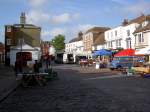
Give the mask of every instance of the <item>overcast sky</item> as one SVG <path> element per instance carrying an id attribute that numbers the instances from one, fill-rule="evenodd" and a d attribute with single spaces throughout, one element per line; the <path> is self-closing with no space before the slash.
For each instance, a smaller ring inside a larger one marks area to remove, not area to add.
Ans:
<path id="1" fill-rule="evenodd" d="M 4 25 L 9 24 L 19 23 L 19 17 L 21 12 L 25 12 L 26 14 L 27 19 L 27 23 L 31 23 L 42 27 L 42 34 L 41 36 L 43 40 L 51 40 L 54 36 L 58 34 L 62 34 L 66 36 L 66 42 L 75 37 L 79 31 L 84 31 L 94 26 L 101 26 L 110 27 L 112 28 L 121 24 L 122 20 L 126 18 L 130 19 L 134 18 L 138 16 L 142 13 L 146 14 L 150 14 L 150 0 L 0 0 L 0 41 L 4 41 Z"/>

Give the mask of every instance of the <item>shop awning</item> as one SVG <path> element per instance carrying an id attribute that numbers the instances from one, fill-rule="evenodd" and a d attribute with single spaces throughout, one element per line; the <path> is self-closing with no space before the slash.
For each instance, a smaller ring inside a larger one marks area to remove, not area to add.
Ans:
<path id="1" fill-rule="evenodd" d="M 145 47 L 147 48 L 140 49 L 140 50 L 134 53 L 137 55 L 150 55 L 150 47 Z"/>
<path id="2" fill-rule="evenodd" d="M 128 56 L 134 56 L 135 54 L 135 50 L 133 49 L 124 49 L 126 50 L 122 50 L 113 56 L 115 56 L 115 57 Z"/>
<path id="3" fill-rule="evenodd" d="M 100 49 L 102 50 L 95 51 L 93 54 L 94 56 L 103 55 L 108 55 L 108 56 L 112 55 L 112 52 L 104 49 Z"/>

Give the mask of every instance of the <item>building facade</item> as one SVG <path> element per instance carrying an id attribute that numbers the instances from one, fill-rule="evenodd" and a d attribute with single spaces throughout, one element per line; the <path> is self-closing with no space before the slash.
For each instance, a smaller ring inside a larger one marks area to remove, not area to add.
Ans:
<path id="1" fill-rule="evenodd" d="M 0 63 L 4 63 L 5 59 L 5 45 L 4 44 L 0 42 Z"/>
<path id="2" fill-rule="evenodd" d="M 20 20 L 20 24 L 9 25 L 5 25 L 5 55 L 6 53 L 5 58 L 5 65 L 10 65 L 10 56 L 11 58 L 10 53 L 11 47 L 19 46 L 23 46 L 21 45 L 26 44 L 32 47 L 35 47 L 39 49 L 40 47 L 41 38 L 40 40 L 41 34 L 41 28 L 31 24 L 26 24 L 26 20 L 25 13 L 21 13 Z"/>
<path id="3" fill-rule="evenodd" d="M 65 46 L 65 53 L 72 54 L 74 54 L 77 53 L 75 54 L 80 53 L 82 54 L 83 52 L 83 45 L 82 36 L 83 36 L 82 32 L 79 32 L 78 35 L 78 37 L 74 38 L 73 39 L 68 42 L 70 43 L 66 43 Z"/>
<path id="4" fill-rule="evenodd" d="M 65 44 L 65 50 L 64 57 L 64 61 L 67 60 L 67 55 L 72 55 L 73 59 L 73 60 L 75 63 L 78 56 L 84 56 L 83 47 L 84 49 L 83 44 L 83 34 L 84 33 L 80 32 L 78 33 L 78 37 L 74 38 L 73 39 L 68 42 L 70 43 Z"/>
<path id="5" fill-rule="evenodd" d="M 106 43 L 105 48 L 108 49 L 121 49 L 119 48 L 124 49 L 135 49 L 135 37 L 133 33 L 135 32 L 135 31 L 146 18 L 148 19 L 150 18 L 149 14 L 148 16 L 142 15 L 138 17 L 129 21 L 126 18 L 123 22 L 122 25 L 112 29 L 105 32 L 105 37 Z"/>
<path id="6" fill-rule="evenodd" d="M 94 27 L 90 29 L 83 35 L 83 39 L 84 51 L 88 57 L 92 57 L 92 50 L 95 50 L 94 43 L 96 42 L 97 38 L 101 37 L 99 35 L 103 34 L 103 33 L 109 29 L 111 28 L 105 27 Z"/>
<path id="7" fill-rule="evenodd" d="M 41 43 L 41 55 L 44 59 L 45 56 L 45 58 L 50 57 L 54 57 L 55 55 L 55 51 L 56 53 L 54 46 L 53 48 L 53 44 L 52 46 L 49 41 L 45 41 Z"/>
<path id="8" fill-rule="evenodd" d="M 137 29 L 136 29 L 134 33 L 135 37 L 135 45 L 134 43 L 135 47 L 135 50 L 138 51 L 144 48 L 149 47 L 150 49 L 150 20 L 146 20 L 141 24 L 140 25 Z"/>
<path id="9" fill-rule="evenodd" d="M 123 27 L 122 26 L 118 26 L 118 27 L 111 29 L 105 32 L 104 37 L 105 35 L 105 48 L 108 49 L 113 49 L 122 48 L 123 46 L 122 42 L 123 40 L 123 35 L 122 31 Z"/>

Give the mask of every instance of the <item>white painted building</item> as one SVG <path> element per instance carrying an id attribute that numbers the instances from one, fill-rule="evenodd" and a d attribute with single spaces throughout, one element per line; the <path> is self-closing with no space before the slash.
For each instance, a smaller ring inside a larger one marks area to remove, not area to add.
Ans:
<path id="1" fill-rule="evenodd" d="M 122 26 L 118 26 L 118 27 L 111 29 L 105 32 L 104 37 L 105 35 L 105 49 L 112 49 L 123 48 L 123 32 L 122 31 L 123 27 Z"/>
<path id="2" fill-rule="evenodd" d="M 76 62 L 76 56 L 83 56 L 84 54 L 83 50 L 84 52 L 83 48 L 84 50 L 82 38 L 82 33 L 81 31 L 78 35 L 78 37 L 73 39 L 68 43 L 65 44 L 65 54 L 64 52 L 65 56 L 67 54 L 72 54 L 73 56 L 74 62 Z M 63 60 L 66 60 L 67 56 L 66 58 Z"/>
<path id="3" fill-rule="evenodd" d="M 127 20 L 124 21 L 122 25 L 115 28 L 112 28 L 112 29 L 105 32 L 105 37 L 106 43 L 105 48 L 108 49 L 115 49 L 119 48 L 128 49 L 128 48 L 135 49 L 135 37 L 133 33 L 135 32 L 135 31 L 143 21 L 145 21 L 146 18 L 150 16 L 146 16 L 142 15 L 134 19 L 129 21 Z"/>
<path id="4" fill-rule="evenodd" d="M 82 54 L 83 52 L 83 41 L 82 40 L 80 41 L 71 42 L 66 44 L 65 45 L 65 53 L 72 54 Z"/>
<path id="5" fill-rule="evenodd" d="M 150 50 L 150 19 L 149 21 L 145 21 L 138 27 L 134 33 L 135 37 L 135 50 L 138 51 L 136 52 L 141 51 L 142 54 L 142 50 L 145 48 L 149 48 Z M 144 51 L 143 52 L 144 54 Z"/>
<path id="6" fill-rule="evenodd" d="M 125 49 L 129 49 L 127 48 L 135 49 L 135 45 L 134 47 L 135 43 L 135 38 L 134 34 L 133 34 L 135 30 L 136 30 L 139 25 L 138 23 L 131 23 L 133 24 L 128 24 L 130 25 L 123 26 L 123 30 L 122 31 L 123 35 L 122 38 L 123 36 L 122 47 Z"/>

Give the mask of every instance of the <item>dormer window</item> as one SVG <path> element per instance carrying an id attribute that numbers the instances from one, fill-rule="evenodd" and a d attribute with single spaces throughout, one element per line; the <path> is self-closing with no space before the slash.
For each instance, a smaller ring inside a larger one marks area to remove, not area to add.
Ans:
<path id="1" fill-rule="evenodd" d="M 145 27 L 148 23 L 148 21 L 144 21 L 142 24 L 142 27 Z"/>

